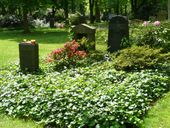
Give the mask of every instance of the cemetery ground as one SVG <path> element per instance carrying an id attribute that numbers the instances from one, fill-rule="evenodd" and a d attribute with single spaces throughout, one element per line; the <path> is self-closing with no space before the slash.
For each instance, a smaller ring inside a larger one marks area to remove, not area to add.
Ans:
<path id="1" fill-rule="evenodd" d="M 21 119 L 16 119 L 15 117 L 15 119 L 11 117 L 0 114 L 0 128 L 41 128 L 43 127 L 39 125 L 34 123 L 31 121 L 25 121 Z"/>
<path id="2" fill-rule="evenodd" d="M 28 35 L 21 34 L 19 30 L 11 31 L 2 31 L 0 34 L 0 49 L 1 47 L 0 53 L 1 65 L 4 67 L 0 75 L 1 93 L 0 101 L 3 101 L 2 110 L 13 116 L 28 118 L 53 126 L 55 122 L 62 128 L 67 125 L 71 127 L 85 126 L 90 127 L 103 127 L 122 128 L 139 127 L 157 128 L 159 127 L 168 128 L 169 114 L 169 94 L 156 103 L 156 101 L 165 95 L 169 88 L 169 67 L 168 63 L 162 63 L 162 62 L 154 67 L 144 67 L 146 63 L 142 65 L 134 64 L 129 68 L 133 70 L 127 71 L 125 65 L 119 66 L 120 62 L 114 63 L 115 58 L 121 59 L 121 55 L 128 53 L 125 51 L 120 52 L 117 56 L 111 55 L 105 52 L 106 48 L 107 33 L 106 29 L 100 28 L 102 29 L 97 31 L 97 50 L 101 50 L 102 52 L 92 54 L 90 57 L 90 62 L 86 59 L 75 68 L 69 68 L 62 71 L 53 70 L 57 63 L 52 64 L 48 64 L 41 60 L 41 71 L 34 74 L 20 72 L 18 65 L 14 64 L 7 64 L 10 62 L 14 62 L 18 61 L 18 43 L 25 39 L 35 39 L 39 43 L 40 49 L 40 57 L 44 58 L 53 50 L 57 48 L 61 48 L 68 39 L 68 32 L 64 30 L 56 30 L 40 29 Z M 147 51 L 154 54 L 151 59 L 155 58 L 155 55 L 160 57 L 163 56 L 168 56 L 168 52 L 161 53 L 159 54 L 159 50 L 154 50 L 141 46 L 139 48 L 134 46 L 132 50 L 127 49 L 133 56 L 137 50 L 140 58 L 140 50 L 146 53 L 147 58 Z M 131 28 L 130 33 L 134 38 L 139 34 L 142 27 L 137 28 L 139 24 L 134 27 L 134 32 Z M 147 113 L 150 109 L 148 116 L 144 121 L 141 127 L 141 122 Z M 133 69 L 137 65 L 138 70 Z M 169 26 L 166 22 L 165 26 Z"/>
<path id="3" fill-rule="evenodd" d="M 69 35 L 68 31 L 70 30 L 60 29 L 37 29 L 32 31 L 32 33 L 28 34 L 23 34 L 22 31 L 18 30 L 9 30 L 3 31 L 5 30 L 0 29 L 0 49 L 1 47 L 0 54 L 0 66 L 2 66 L 14 61 L 14 62 L 18 61 L 19 54 L 18 49 L 18 44 L 22 42 L 25 39 L 29 40 L 34 39 L 38 42 L 40 50 L 39 55 L 40 53 L 40 57 L 46 57 L 50 52 L 51 51 L 57 48 L 58 48 L 62 47 L 65 42 L 69 40 Z M 102 45 L 101 40 L 100 42 L 101 38 L 103 40 L 107 38 L 101 36 L 106 35 L 105 32 L 101 31 L 103 34 L 104 35 L 99 36 L 98 40 L 99 44 L 97 45 L 98 49 L 103 50 L 107 49 L 106 48 L 106 45 Z M 100 33 L 99 31 L 98 33 Z"/>

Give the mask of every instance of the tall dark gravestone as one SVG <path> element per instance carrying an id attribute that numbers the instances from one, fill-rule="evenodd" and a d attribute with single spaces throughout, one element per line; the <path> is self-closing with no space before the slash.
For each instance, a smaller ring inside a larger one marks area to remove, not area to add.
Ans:
<path id="1" fill-rule="evenodd" d="M 123 38 L 127 38 L 128 40 L 129 36 L 129 32 L 128 19 L 126 17 L 118 15 L 117 15 L 115 16 L 114 16 L 110 19 L 109 24 L 108 40 L 108 51 L 110 52 L 114 52 L 120 50 L 121 46 L 121 42 Z"/>
<path id="2" fill-rule="evenodd" d="M 38 48 L 38 44 L 24 43 L 20 43 L 19 46 L 19 53 L 20 63 L 20 67 L 22 71 L 31 71 L 29 72 L 36 71 L 38 68 L 39 70 L 39 59 Z"/>

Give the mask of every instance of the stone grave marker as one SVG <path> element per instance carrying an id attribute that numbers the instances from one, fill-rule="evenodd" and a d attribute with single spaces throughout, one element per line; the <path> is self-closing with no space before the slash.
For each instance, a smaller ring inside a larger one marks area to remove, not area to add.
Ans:
<path id="1" fill-rule="evenodd" d="M 37 70 L 38 68 L 39 70 L 39 60 L 38 45 L 36 42 L 35 44 L 29 43 L 20 43 L 19 46 L 19 53 L 20 63 L 20 67 L 22 71 L 28 71 L 32 72 Z"/>
<path id="2" fill-rule="evenodd" d="M 87 43 L 92 45 L 87 45 L 89 46 L 91 50 L 95 50 L 95 38 L 96 28 L 88 25 L 86 24 L 81 24 L 79 25 L 73 26 L 72 29 L 73 34 L 74 32 L 73 39 L 75 39 L 77 41 L 82 39 L 84 36 L 87 40 Z"/>
<path id="3" fill-rule="evenodd" d="M 129 39 L 129 32 L 128 19 L 126 17 L 118 15 L 117 15 L 115 16 L 114 16 L 110 19 L 109 24 L 108 42 L 108 51 L 111 52 L 117 51 L 120 50 L 121 44 L 122 39 L 125 38 Z"/>

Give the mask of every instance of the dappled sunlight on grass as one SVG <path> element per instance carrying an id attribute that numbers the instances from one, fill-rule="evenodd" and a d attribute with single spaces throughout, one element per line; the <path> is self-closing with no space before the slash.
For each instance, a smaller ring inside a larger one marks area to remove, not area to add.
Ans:
<path id="1" fill-rule="evenodd" d="M 8 31 L 1 31 L 0 34 L 0 64 L 1 66 L 13 61 L 18 61 L 19 55 L 18 44 L 24 40 L 22 39 L 26 39 L 29 40 L 34 39 L 38 42 L 40 51 L 39 50 L 40 58 L 47 56 L 48 53 L 57 48 L 62 47 L 64 43 L 68 40 L 68 32 L 65 30 L 57 30 L 59 29 L 53 30 L 48 30 L 44 29 L 40 30 L 39 29 L 35 31 L 34 31 L 31 33 L 27 34 L 23 34 L 20 30 Z"/>
<path id="2" fill-rule="evenodd" d="M 68 41 L 69 39 L 69 33 L 67 29 L 35 29 L 37 30 L 32 30 L 32 32 L 28 34 L 24 34 L 21 30 L 6 30 L 4 31 L 0 30 L 0 64 L 1 66 L 6 64 L 10 62 L 15 62 L 19 60 L 19 55 L 18 44 L 24 40 L 25 39 L 29 40 L 33 39 L 36 40 L 39 45 L 39 52 L 40 58 L 44 58 L 52 51 L 58 48 L 59 48 L 63 47 L 64 43 Z M 105 41 L 100 41 L 106 39 L 104 38 L 97 38 L 101 35 L 96 35 L 96 42 L 100 44 L 97 44 L 96 46 L 97 50 L 106 50 L 106 43 L 103 42 Z M 105 33 L 103 30 L 103 35 L 101 36 L 105 37 Z"/>

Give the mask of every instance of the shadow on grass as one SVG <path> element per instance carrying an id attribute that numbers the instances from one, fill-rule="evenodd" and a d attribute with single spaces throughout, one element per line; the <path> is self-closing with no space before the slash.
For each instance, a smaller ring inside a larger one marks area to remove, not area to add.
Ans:
<path id="1" fill-rule="evenodd" d="M 30 39 L 35 39 L 38 43 L 43 44 L 60 44 L 66 42 L 68 39 L 69 41 L 68 36 L 69 34 L 67 30 L 65 29 L 35 29 L 31 30 L 31 33 L 25 34 L 21 31 L 23 30 L 4 30 L 0 29 L 0 40 L 5 40 L 14 41 L 18 43 L 23 41 L 23 39 L 32 40 Z"/>

